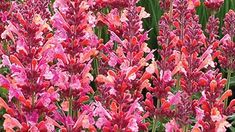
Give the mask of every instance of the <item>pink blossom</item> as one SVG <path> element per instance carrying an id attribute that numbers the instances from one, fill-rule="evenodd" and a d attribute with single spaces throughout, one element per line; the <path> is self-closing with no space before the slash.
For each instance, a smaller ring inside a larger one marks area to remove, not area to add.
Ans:
<path id="1" fill-rule="evenodd" d="M 168 82 L 172 80 L 172 74 L 170 70 L 168 70 L 164 72 L 163 75 L 162 79 L 166 82 Z"/>
<path id="2" fill-rule="evenodd" d="M 67 9 L 69 8 L 67 4 L 68 2 L 68 0 L 56 0 L 53 5 L 53 9 L 54 7 L 55 9 L 57 8 L 62 12 L 64 13 L 69 10 Z"/>
<path id="3" fill-rule="evenodd" d="M 216 128 L 215 128 L 217 132 L 226 132 L 227 131 L 227 127 L 228 129 L 231 125 L 227 120 L 226 122 L 226 118 L 224 118 L 216 122 Z"/>
<path id="4" fill-rule="evenodd" d="M 180 102 L 181 104 L 181 94 L 182 93 L 178 92 L 174 95 L 173 93 L 169 92 L 168 100 L 170 104 L 175 105 L 179 104 Z"/>
<path id="5" fill-rule="evenodd" d="M 168 132 L 181 131 L 174 119 L 170 121 L 171 122 L 166 123 L 165 127 L 165 131 Z"/>
<path id="6" fill-rule="evenodd" d="M 4 130 L 11 132 L 9 131 L 14 131 L 13 128 L 15 128 L 15 127 L 19 129 L 21 129 L 23 127 L 18 120 L 12 117 L 8 114 L 4 114 L 3 116 L 5 119 L 3 124 Z"/>
<path id="7" fill-rule="evenodd" d="M 201 120 L 202 120 L 205 115 L 204 116 L 204 111 L 201 109 L 197 107 L 196 108 L 196 120 L 200 121 Z"/>
<path id="8" fill-rule="evenodd" d="M 127 127 L 131 130 L 133 131 L 131 132 L 138 132 L 139 128 L 138 129 L 138 125 L 135 118 L 130 119 L 130 122 L 129 122 Z"/>

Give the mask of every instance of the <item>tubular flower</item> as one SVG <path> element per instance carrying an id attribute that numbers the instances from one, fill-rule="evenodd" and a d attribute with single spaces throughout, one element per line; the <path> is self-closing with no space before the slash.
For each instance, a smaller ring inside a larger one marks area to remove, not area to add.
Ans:
<path id="1" fill-rule="evenodd" d="M 205 0 L 204 3 L 206 7 L 212 10 L 217 10 L 221 7 L 224 2 L 224 0 Z"/>

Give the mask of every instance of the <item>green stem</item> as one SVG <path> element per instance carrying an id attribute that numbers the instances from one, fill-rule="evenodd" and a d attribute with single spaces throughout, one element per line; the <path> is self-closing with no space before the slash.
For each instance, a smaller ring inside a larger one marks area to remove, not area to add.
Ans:
<path id="1" fill-rule="evenodd" d="M 187 132 L 188 130 L 188 125 L 185 125 L 183 128 L 183 132 Z"/>
<path id="2" fill-rule="evenodd" d="M 99 66 L 98 59 L 96 56 L 93 61 L 94 75 L 95 78 L 99 73 L 98 68 Z M 97 31 L 98 29 L 97 34 L 99 39 L 103 38 L 102 37 L 102 28 L 98 28 Z"/>
<path id="3" fill-rule="evenodd" d="M 180 75 L 178 73 L 176 76 L 177 81 L 176 82 L 176 89 L 179 90 L 180 88 Z"/>
<path id="4" fill-rule="evenodd" d="M 69 116 L 73 117 L 72 116 L 73 112 L 72 108 L 73 110 L 73 98 L 71 96 L 69 99 Z"/>
<path id="5" fill-rule="evenodd" d="M 152 131 L 152 132 L 156 132 L 157 127 L 157 123 L 158 117 L 154 116 L 153 120 Z M 159 98 L 157 101 L 157 108 L 160 108 L 161 103 Z"/>
<path id="6" fill-rule="evenodd" d="M 95 77 L 99 74 L 99 70 L 98 69 L 99 65 L 98 58 L 94 58 L 93 63 L 94 68 L 93 66 L 94 70 L 94 77 Z"/>
<path id="7" fill-rule="evenodd" d="M 171 0 L 170 3 L 170 7 L 169 14 L 170 20 L 172 20 L 173 12 L 173 0 Z"/>
<path id="8" fill-rule="evenodd" d="M 226 86 L 225 91 L 229 90 L 230 86 L 230 82 L 231 74 L 232 74 L 231 70 L 226 71 L 228 72 L 227 77 L 227 82 Z M 227 107 L 228 103 L 228 98 L 226 98 L 225 101 L 225 107 Z"/>
<path id="9" fill-rule="evenodd" d="M 157 101 L 157 108 L 160 108 L 161 103 L 159 98 Z"/>
<path id="10" fill-rule="evenodd" d="M 73 115 L 73 96 L 70 94 L 68 95 L 70 95 L 69 100 L 69 109 L 68 114 L 72 119 Z M 68 128 L 68 132 L 72 132 L 72 126 L 69 126 Z M 70 87 L 70 92 L 71 94 L 71 92 L 72 91 Z"/>
<path id="11" fill-rule="evenodd" d="M 154 115 L 153 121 L 152 132 L 156 132 L 157 125 L 157 121 L 155 116 Z"/>
<path id="12" fill-rule="evenodd" d="M 102 39 L 102 28 L 98 28 L 97 31 L 98 29 L 97 34 L 100 40 L 101 37 Z"/>
<path id="13" fill-rule="evenodd" d="M 173 13 L 173 0 L 170 1 L 170 5 L 169 16 L 171 21 L 172 21 Z M 170 25 L 170 28 L 172 31 L 173 27 L 172 22 Z"/>

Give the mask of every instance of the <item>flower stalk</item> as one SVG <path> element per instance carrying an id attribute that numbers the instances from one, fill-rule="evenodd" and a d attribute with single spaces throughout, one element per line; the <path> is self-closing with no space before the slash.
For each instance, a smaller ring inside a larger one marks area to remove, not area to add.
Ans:
<path id="1" fill-rule="evenodd" d="M 227 72 L 227 81 L 225 89 L 225 91 L 229 90 L 230 86 L 230 81 L 232 73 L 232 71 L 228 69 Z M 228 98 L 226 98 L 224 102 L 225 109 L 228 105 Z"/>

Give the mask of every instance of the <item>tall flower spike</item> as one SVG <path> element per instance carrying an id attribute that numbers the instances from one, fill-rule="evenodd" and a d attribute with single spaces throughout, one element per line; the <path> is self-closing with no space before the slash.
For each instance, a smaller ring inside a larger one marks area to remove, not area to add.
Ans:
<path id="1" fill-rule="evenodd" d="M 220 63 L 222 68 L 229 69 L 227 70 L 234 71 L 235 69 L 235 60 L 234 62 L 235 54 L 235 44 L 231 39 L 231 38 L 228 34 L 224 36 L 221 41 L 222 45 L 220 47 L 221 54 L 218 57 Z"/>
<path id="2" fill-rule="evenodd" d="M 224 34 L 225 36 L 221 39 L 220 43 L 221 42 L 220 50 L 221 54 L 218 57 L 220 63 L 222 67 L 222 68 L 226 68 L 227 70 L 234 71 L 235 69 L 235 44 L 233 40 L 233 39 L 235 36 L 235 31 L 233 27 L 235 27 L 235 21 L 234 23 L 235 17 L 235 12 L 232 10 L 230 10 L 226 15 L 224 19 L 223 35 Z"/>
<path id="3" fill-rule="evenodd" d="M 175 28 L 174 32 L 178 37 L 179 35 L 179 40 L 180 40 L 177 44 L 176 46 L 177 50 L 181 50 L 182 46 L 182 44 L 184 44 L 185 39 L 185 35 L 187 27 L 187 25 L 191 23 L 192 15 L 195 14 L 195 10 L 192 10 L 188 9 L 188 6 L 189 4 L 187 0 L 177 0 L 179 1 L 174 1 L 173 6 L 174 6 L 173 13 L 173 21 L 172 23 Z"/>
<path id="4" fill-rule="evenodd" d="M 207 42 L 205 46 L 207 48 L 211 45 L 213 45 L 213 48 L 218 48 L 219 40 L 218 41 L 219 37 L 219 25 L 220 21 L 219 23 L 219 18 L 217 18 L 213 15 L 211 16 L 210 16 L 207 25 L 206 23 L 206 27 L 205 31 L 208 35 Z"/>
<path id="5" fill-rule="evenodd" d="M 235 28 L 234 30 L 235 24 L 235 14 L 234 10 L 229 10 L 228 14 L 227 12 L 224 19 L 224 27 L 222 28 L 223 32 L 224 35 L 229 34 L 232 39 L 232 41 L 235 36 Z"/>
<path id="6" fill-rule="evenodd" d="M 53 67 L 51 83 L 58 88 L 58 91 L 62 97 L 61 102 L 62 112 L 56 111 L 53 114 L 55 120 L 59 123 L 63 124 L 67 131 L 81 131 L 85 129 L 94 129 L 94 120 L 91 112 L 93 108 L 89 105 L 83 104 L 89 100 L 88 94 L 93 94 L 94 92 L 90 84 L 94 79 L 91 73 L 92 68 L 91 64 L 93 60 L 99 53 L 97 49 L 99 45 L 99 41 L 98 38 L 93 31 L 93 29 L 96 25 L 96 18 L 92 11 L 90 11 L 91 5 L 86 1 L 81 1 L 77 0 L 73 1 L 65 0 L 67 1 L 60 0 L 56 0 L 53 5 L 55 12 L 51 21 L 56 34 L 50 39 L 54 46 L 53 54 L 52 55 L 56 61 Z"/>
<path id="7" fill-rule="evenodd" d="M 103 118 L 96 123 L 99 128 L 103 119 L 106 123 L 102 128 L 103 131 L 134 131 L 147 130 L 147 124 L 138 119 L 143 119 L 147 117 L 141 115 L 137 117 L 132 114 L 134 109 L 132 108 L 137 104 L 136 100 L 142 99 L 142 89 L 150 85 L 149 80 L 152 74 L 147 72 L 149 71 L 144 71 L 144 67 L 148 65 L 146 61 L 150 61 L 153 57 L 153 51 L 150 50 L 145 42 L 148 38 L 148 32 L 142 33 L 143 32 L 141 19 L 145 18 L 149 16 L 149 14 L 145 12 L 143 7 L 136 7 L 137 1 L 135 0 L 127 0 L 128 5 L 120 14 L 117 9 L 113 9 L 107 16 L 111 16 L 111 19 L 116 18 L 114 23 L 108 21 L 103 19 L 105 23 L 110 27 L 110 41 L 105 44 L 103 50 L 104 56 L 108 55 L 107 56 L 108 60 L 106 61 L 101 60 L 100 64 L 102 64 L 101 69 L 100 75 L 96 78 L 98 91 L 101 93 L 95 97 L 97 101 L 101 102 L 102 106 L 106 109 L 114 110 L 109 112 L 112 118 L 111 119 Z M 126 30 L 114 30 L 119 28 L 117 27 L 125 27 Z M 129 117 L 130 115 L 137 118 L 136 119 Z M 140 111 L 136 111 L 136 113 L 143 113 Z M 111 67 L 108 69 L 103 69 L 107 67 Z M 110 104 L 112 106 L 110 109 Z M 125 122 L 124 124 L 120 122 Z"/>
<path id="8" fill-rule="evenodd" d="M 17 7 L 17 10 L 21 13 L 26 20 L 30 20 L 34 14 L 35 13 L 39 14 L 42 18 L 43 19 L 47 19 L 45 18 L 50 19 L 48 18 L 52 15 L 51 14 L 48 7 L 49 7 L 50 0 L 42 0 L 44 1 L 38 0 L 25 0 L 21 5 L 20 3 Z"/>
<path id="9" fill-rule="evenodd" d="M 42 18 L 35 10 L 29 11 L 22 8 L 21 11 L 17 12 L 15 8 L 12 13 L 12 16 L 16 16 L 7 21 L 8 25 L 5 30 L 1 35 L 2 39 L 8 37 L 12 40 L 7 41 L 13 46 L 6 52 L 5 51 L 3 56 L 2 54 L 3 62 L 2 66 L 5 66 L 9 68 L 11 72 L 5 77 L 1 76 L 10 82 L 7 86 L 9 91 L 8 98 L 9 104 L 14 110 L 14 114 L 8 107 L 4 106 L 6 109 L 8 114 L 11 114 L 11 118 L 5 114 L 6 120 L 4 121 L 5 129 L 11 129 L 6 125 L 13 125 L 9 123 L 10 118 L 13 122 L 19 121 L 21 125 L 17 125 L 20 131 L 27 131 L 31 129 L 39 129 L 35 126 L 39 124 L 38 120 L 40 115 L 46 114 L 50 115 L 53 110 L 57 107 L 52 103 L 58 100 L 59 95 L 51 90 L 49 92 L 50 83 L 48 80 L 52 78 L 47 74 L 50 74 L 50 69 L 48 63 L 53 60 L 48 55 L 48 51 L 50 47 L 46 47 L 47 38 L 44 38 L 48 33 L 51 29 L 47 23 L 47 20 Z M 22 2 L 20 6 L 27 6 L 28 3 Z M 1 86 L 6 87 L 6 85 L 2 81 Z M 42 118 L 43 121 L 46 118 Z"/>
<path id="10" fill-rule="evenodd" d="M 167 12 L 170 8 L 171 4 L 170 6 L 171 2 L 171 0 L 160 0 L 159 3 L 161 9 L 165 11 L 163 12 Z"/>
<path id="11" fill-rule="evenodd" d="M 1 0 L 0 5 L 0 36 L 5 30 L 5 26 L 7 26 L 7 21 L 13 18 L 12 13 L 14 10 L 16 6 L 16 3 L 15 2 L 11 2 L 6 0 Z M 4 52 L 3 48 L 3 44 L 1 44 L 0 48 L 2 51 L 3 52 Z M 4 39 L 0 37 L 0 41 L 1 41 Z M 5 39 L 3 40 L 7 40 L 10 38 L 8 37 L 9 38 Z"/>
<path id="12" fill-rule="evenodd" d="M 159 22 L 159 28 L 160 26 L 158 40 L 160 47 L 161 45 L 161 50 L 158 50 L 159 53 L 162 59 L 155 62 L 154 60 L 152 63 L 153 69 L 154 69 L 152 78 L 153 84 L 153 86 L 147 88 L 148 91 L 151 92 L 152 96 L 156 98 L 160 101 L 161 99 L 165 99 L 168 95 L 168 93 L 174 85 L 175 80 L 171 78 L 173 77 L 172 71 L 174 68 L 175 64 L 173 52 L 174 49 L 178 40 L 178 37 L 170 30 L 171 22 L 169 15 L 166 12 L 161 18 Z M 150 110 L 151 115 L 158 116 L 162 115 L 169 116 L 166 111 L 170 112 L 168 111 L 170 110 L 162 111 L 159 109 L 160 106 L 156 106 L 156 111 L 152 111 L 147 104 L 152 99 L 146 99 L 146 108 Z"/>
<path id="13" fill-rule="evenodd" d="M 201 111 L 202 118 L 197 118 L 197 124 L 200 124 L 204 131 L 205 130 L 216 130 L 220 128 L 216 128 L 222 126 L 222 121 L 228 117 L 226 116 L 230 113 L 225 110 L 223 110 L 224 106 L 222 101 L 230 95 L 231 93 L 228 91 L 223 94 L 223 89 L 226 84 L 226 79 L 224 79 L 222 78 L 222 74 L 219 74 L 215 71 L 210 71 L 212 70 L 208 71 L 202 76 L 201 75 L 200 81 L 202 85 L 201 86 L 205 89 L 202 91 L 202 95 L 198 101 L 194 103 L 194 104 L 197 109 L 199 108 L 203 111 Z M 228 123 L 227 121 L 226 124 Z"/>

